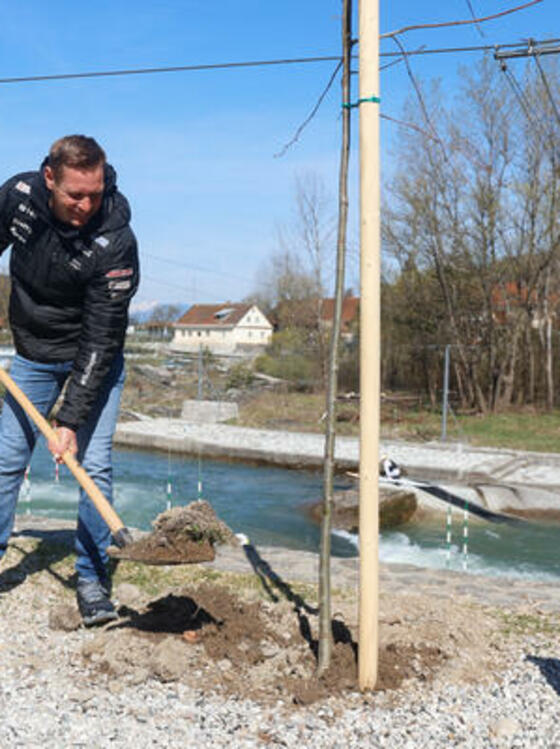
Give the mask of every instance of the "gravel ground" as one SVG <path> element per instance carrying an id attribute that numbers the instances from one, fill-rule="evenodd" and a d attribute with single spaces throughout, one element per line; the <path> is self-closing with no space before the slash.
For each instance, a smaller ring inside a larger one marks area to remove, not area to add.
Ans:
<path id="1" fill-rule="evenodd" d="M 99 633 L 81 628 L 66 632 L 51 626 L 51 612 L 63 601 L 73 601 L 74 591 L 52 565 L 27 571 L 11 559 L 0 574 L 0 624 L 2 747 L 178 747 L 190 744 L 205 747 L 399 747 L 560 747 L 559 701 L 560 687 L 560 659 L 556 634 L 560 620 L 557 614 L 540 610 L 538 600 L 518 610 L 517 624 L 525 620 L 527 631 L 503 632 L 487 647 L 477 675 L 477 650 L 473 650 L 470 679 L 451 678 L 444 668 L 432 681 L 408 680 L 396 691 L 362 695 L 355 691 L 300 707 L 281 700 L 253 701 L 192 686 L 187 678 L 171 682 L 143 678 L 134 672 L 121 679 L 83 658 L 83 652 Z M 423 595 L 432 611 L 444 610 L 445 583 L 440 588 L 440 604 L 423 585 L 418 571 L 413 594 L 396 593 L 402 609 L 392 608 L 397 620 L 384 622 L 390 629 L 402 622 L 407 600 L 411 602 L 407 613 L 411 622 L 425 613 L 419 603 Z M 464 608 L 463 636 L 471 632 L 474 638 L 487 621 L 488 600 L 480 610 L 480 623 L 476 618 L 476 609 Z M 424 634 L 437 640 L 437 632 L 424 629 Z M 458 598 L 451 587 L 448 595 Z"/>
<path id="2" fill-rule="evenodd" d="M 2 649 L 5 655 L 0 689 L 3 747 L 153 747 L 178 747 L 186 745 L 230 747 L 274 746 L 353 747 L 551 747 L 559 745 L 558 694 L 560 666 L 550 645 L 537 636 L 527 640 L 524 648 L 512 650 L 510 667 L 488 686 L 439 685 L 411 687 L 397 695 L 380 695 L 363 699 L 359 695 L 295 710 L 286 705 L 264 706 L 254 702 L 223 699 L 182 684 L 148 683 L 115 688 L 112 682 L 88 671 L 74 653 L 83 640 L 91 634 L 81 631 L 54 638 L 38 611 L 23 631 L 19 626 L 2 635 Z M 26 663 L 11 665 L 17 655 Z M 49 660 L 45 661 L 45 646 L 48 642 Z"/>

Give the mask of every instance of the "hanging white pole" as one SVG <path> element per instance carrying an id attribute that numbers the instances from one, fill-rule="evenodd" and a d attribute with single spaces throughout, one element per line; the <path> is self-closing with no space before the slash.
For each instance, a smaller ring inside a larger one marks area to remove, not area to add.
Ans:
<path id="1" fill-rule="evenodd" d="M 380 199 L 379 138 L 379 4 L 378 0 L 359 0 L 359 69 L 360 175 L 360 255 L 361 261 L 360 300 L 360 502 L 359 525 L 360 547 L 359 674 L 360 690 L 371 690 L 376 686 L 378 665 L 378 540 L 379 522 L 378 518 L 379 492 L 378 469 L 379 442 L 380 364 Z"/>

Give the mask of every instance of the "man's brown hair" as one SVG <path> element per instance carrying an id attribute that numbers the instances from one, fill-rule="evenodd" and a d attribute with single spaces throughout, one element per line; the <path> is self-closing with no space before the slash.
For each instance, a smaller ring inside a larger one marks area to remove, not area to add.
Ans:
<path id="1" fill-rule="evenodd" d="M 52 170 L 54 179 L 57 180 L 61 177 L 63 166 L 78 169 L 92 169 L 101 164 L 105 164 L 106 158 L 105 152 L 93 138 L 82 135 L 69 135 L 61 138 L 54 142 L 49 151 L 48 163 Z"/>

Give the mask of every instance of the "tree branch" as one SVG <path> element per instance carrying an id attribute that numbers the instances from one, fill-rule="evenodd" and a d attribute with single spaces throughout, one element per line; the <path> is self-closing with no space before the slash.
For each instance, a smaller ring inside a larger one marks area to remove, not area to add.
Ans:
<path id="1" fill-rule="evenodd" d="M 340 60 L 332 74 L 326 86 L 320 95 L 315 105 L 307 117 L 297 129 L 294 135 L 291 139 L 278 153 L 274 154 L 274 158 L 279 158 L 285 155 L 289 148 L 298 141 L 301 134 L 305 128 L 314 117 L 318 111 L 326 95 L 332 86 L 340 69 L 344 61 Z"/>
<path id="2" fill-rule="evenodd" d="M 432 134 L 416 125 L 413 123 L 408 122 L 394 118 L 385 114 L 380 113 L 381 118 L 394 123 L 411 129 L 416 131 L 437 142 L 440 142 Z"/>
<path id="3" fill-rule="evenodd" d="M 433 135 L 433 139 L 438 142 L 442 149 L 444 155 L 447 160 L 447 157 L 443 143 L 431 121 L 429 116 L 422 92 L 415 78 L 410 65 L 407 52 L 399 38 L 395 36 L 393 40 L 397 45 L 402 53 L 407 72 L 410 79 L 416 92 L 425 121 Z"/>

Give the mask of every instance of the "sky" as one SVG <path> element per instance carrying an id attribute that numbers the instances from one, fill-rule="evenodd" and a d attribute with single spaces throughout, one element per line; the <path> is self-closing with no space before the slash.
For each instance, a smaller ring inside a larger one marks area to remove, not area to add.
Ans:
<path id="1" fill-rule="evenodd" d="M 311 175 L 324 185 L 335 217 L 341 126 L 340 80 L 336 80 L 313 119 L 283 156 L 278 155 L 310 113 L 335 70 L 335 60 L 315 63 L 0 84 L 0 182 L 17 172 L 37 168 L 54 140 L 68 133 L 83 133 L 97 138 L 117 171 L 119 187 L 130 201 L 140 254 L 143 281 L 133 303 L 133 312 L 158 304 L 210 303 L 240 300 L 255 291 L 271 257 L 279 251 L 278 233 L 295 225 L 295 180 Z M 340 55 L 342 0 L 214 0 L 131 0 L 77 3 L 66 0 L 28 0 L 17 6 L 4 3 L 0 9 L 0 78 L 4 78 Z M 406 32 L 400 37 L 407 50 L 512 43 L 532 38 L 542 40 L 560 36 L 558 0 L 544 0 L 530 8 L 483 24 Z M 461 20 L 493 14 L 521 4 L 523 0 L 380 0 L 380 33 L 411 25 Z M 440 77 L 446 95 L 453 97 L 459 65 L 476 65 L 483 52 L 416 56 L 410 60 L 415 76 L 424 81 Z M 414 89 L 402 62 L 381 72 L 381 113 L 398 118 Z M 357 114 L 353 109 L 353 151 L 350 178 L 351 200 L 347 286 L 359 286 L 357 187 L 358 183 Z M 381 172 L 389 172 L 399 132 L 395 124 L 381 123 Z M 381 42 L 381 53 L 397 51 L 396 44 L 389 39 Z M 6 254 L 0 260 L 0 269 L 7 267 Z"/>

